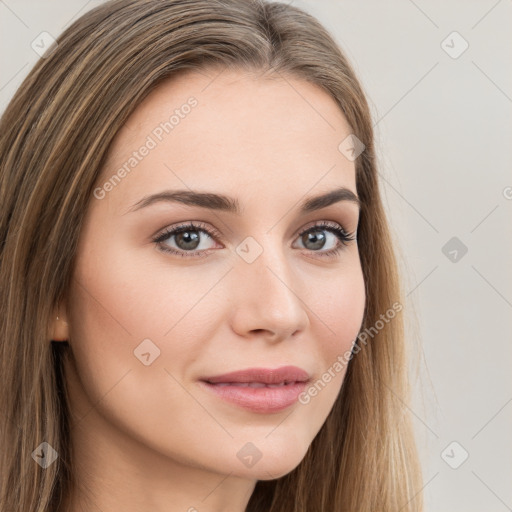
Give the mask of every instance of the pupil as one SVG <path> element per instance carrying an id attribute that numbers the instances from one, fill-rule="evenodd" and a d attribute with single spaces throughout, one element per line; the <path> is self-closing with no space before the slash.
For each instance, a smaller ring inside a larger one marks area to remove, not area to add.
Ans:
<path id="1" fill-rule="evenodd" d="M 304 235 L 303 238 L 303 242 L 306 247 L 307 247 L 306 241 L 307 242 L 311 241 L 313 243 L 314 247 L 311 248 L 314 249 L 321 249 L 325 243 L 325 234 L 321 234 L 324 233 L 320 230 L 315 232 L 310 232 Z M 321 233 L 320 237 L 313 233 Z"/>
<path id="2" fill-rule="evenodd" d="M 195 249 L 199 244 L 199 237 L 197 232 L 185 231 L 180 233 L 176 234 L 176 242 L 178 246 L 183 249 Z M 181 245 L 180 247 L 180 243 L 182 243 Z"/>

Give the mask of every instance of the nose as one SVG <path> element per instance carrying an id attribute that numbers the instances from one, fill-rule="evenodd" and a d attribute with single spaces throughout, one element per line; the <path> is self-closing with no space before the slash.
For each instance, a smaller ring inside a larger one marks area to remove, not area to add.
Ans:
<path id="1" fill-rule="evenodd" d="M 295 277 L 289 259 L 281 248 L 270 249 L 266 247 L 258 257 L 250 263 L 242 258 L 237 258 L 231 277 L 235 284 L 233 302 L 234 306 L 231 318 L 233 330 L 239 335 L 246 338 L 260 337 L 272 342 L 278 342 L 305 330 L 309 322 L 308 309 L 304 295 L 309 283 L 302 283 Z"/>

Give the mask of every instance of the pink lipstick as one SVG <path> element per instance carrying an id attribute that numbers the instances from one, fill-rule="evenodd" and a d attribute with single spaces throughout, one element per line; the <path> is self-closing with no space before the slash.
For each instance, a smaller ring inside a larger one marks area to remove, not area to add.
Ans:
<path id="1" fill-rule="evenodd" d="M 282 411 L 297 401 L 299 395 L 303 391 L 310 379 L 309 374 L 304 370 L 295 366 L 284 366 L 276 369 L 254 368 L 203 378 L 199 382 L 204 388 L 225 400 L 257 413 L 270 413 Z"/>

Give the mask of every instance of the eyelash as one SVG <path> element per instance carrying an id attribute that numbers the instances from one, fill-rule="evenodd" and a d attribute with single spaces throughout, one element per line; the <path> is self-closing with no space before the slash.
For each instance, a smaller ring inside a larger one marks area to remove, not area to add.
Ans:
<path id="1" fill-rule="evenodd" d="M 215 249 L 189 251 L 177 250 L 162 243 L 172 236 L 188 231 L 200 231 L 206 234 L 213 239 L 222 237 L 219 232 L 201 223 L 190 222 L 166 229 L 152 240 L 162 251 L 182 257 L 206 257 L 210 251 Z M 324 221 L 320 221 L 300 232 L 298 238 L 311 231 L 319 231 L 323 229 L 336 235 L 340 243 L 334 248 L 327 251 L 309 251 L 314 253 L 318 253 L 323 257 L 332 258 L 338 255 L 342 247 L 348 245 L 349 242 L 356 239 L 354 232 L 349 233 L 338 224 Z"/>

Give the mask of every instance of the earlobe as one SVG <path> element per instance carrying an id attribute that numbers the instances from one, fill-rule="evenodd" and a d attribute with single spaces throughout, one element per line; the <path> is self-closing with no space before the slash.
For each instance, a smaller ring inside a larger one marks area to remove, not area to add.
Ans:
<path id="1" fill-rule="evenodd" d="M 52 323 L 52 341 L 68 341 L 69 335 L 67 319 L 66 315 L 63 310 L 59 310 L 59 312 L 55 314 Z"/>

